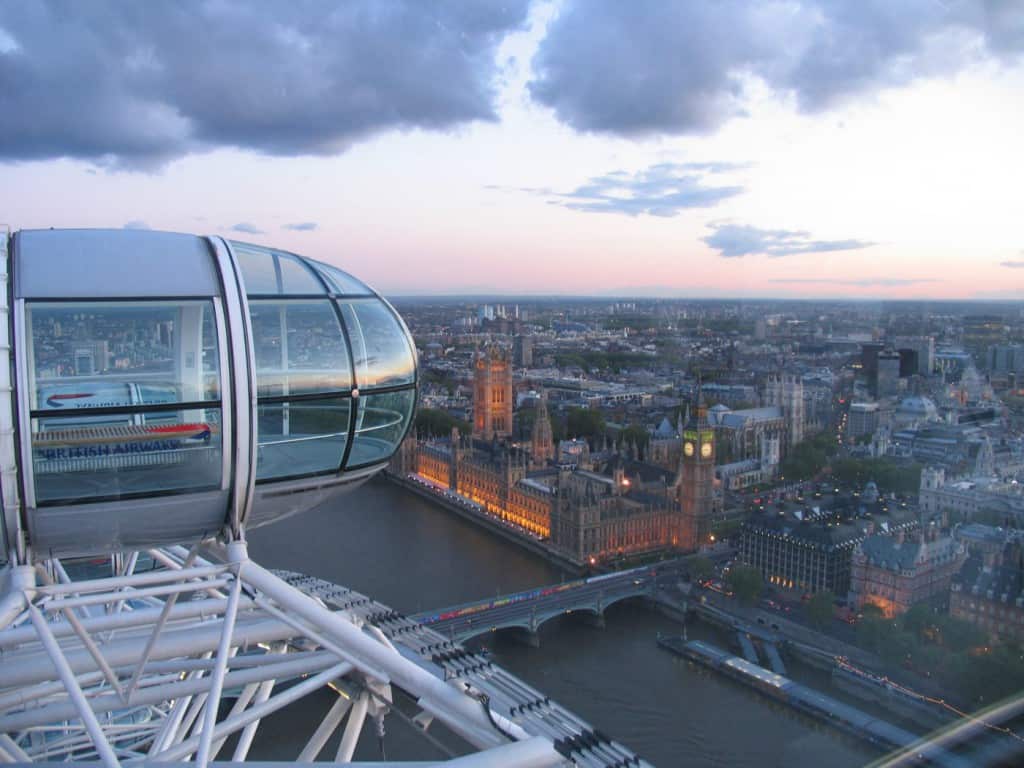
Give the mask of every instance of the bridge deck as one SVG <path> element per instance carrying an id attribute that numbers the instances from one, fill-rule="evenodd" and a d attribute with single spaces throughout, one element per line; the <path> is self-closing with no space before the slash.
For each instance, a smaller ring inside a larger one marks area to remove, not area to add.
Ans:
<path id="1" fill-rule="evenodd" d="M 661 563 L 559 584 L 555 584 L 485 600 L 463 604 L 417 614 L 411 618 L 422 624 L 427 625 L 449 639 L 463 641 L 490 631 L 517 627 L 534 633 L 541 624 L 557 616 L 579 611 L 601 615 L 608 606 L 625 599 L 653 594 L 658 576 L 672 576 L 681 566 L 679 560 Z"/>
<path id="2" fill-rule="evenodd" d="M 566 764 L 594 768 L 610 768 L 620 766 L 652 767 L 629 749 L 596 730 L 576 715 L 481 655 L 471 652 L 427 626 L 353 590 L 319 579 L 290 572 L 277 571 L 277 575 L 298 589 L 322 600 L 333 609 L 348 611 L 379 628 L 400 651 L 420 660 L 423 666 L 441 679 L 487 696 L 492 709 L 517 724 L 530 734 L 550 738 L 558 751 L 566 757 Z"/>

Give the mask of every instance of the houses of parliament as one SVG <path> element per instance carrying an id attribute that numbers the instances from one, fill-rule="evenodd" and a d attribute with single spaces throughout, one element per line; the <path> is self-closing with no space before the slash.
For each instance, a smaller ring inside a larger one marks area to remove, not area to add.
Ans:
<path id="1" fill-rule="evenodd" d="M 506 350 L 493 345 L 478 352 L 474 361 L 473 434 L 463 436 L 456 428 L 445 438 L 426 438 L 410 433 L 392 462 L 391 471 L 402 476 L 413 473 L 476 502 L 486 514 L 519 527 L 524 533 L 545 541 L 564 558 L 581 565 L 668 551 L 692 551 L 710 542 L 715 456 L 713 433 L 701 397 L 688 422 L 681 425 L 675 467 L 642 462 L 628 452 L 593 449 L 583 441 L 570 441 L 570 450 L 559 451 L 552 438 L 552 429 L 545 398 L 539 398 L 529 444 L 516 444 L 512 442 L 513 410 L 512 365 Z"/>

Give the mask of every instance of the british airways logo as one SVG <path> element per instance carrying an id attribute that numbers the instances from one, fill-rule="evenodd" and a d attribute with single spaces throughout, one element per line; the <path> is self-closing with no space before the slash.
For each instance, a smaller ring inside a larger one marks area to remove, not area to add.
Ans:
<path id="1" fill-rule="evenodd" d="M 53 408 L 63 408 L 65 404 L 65 401 L 71 401 L 80 399 L 93 397 L 93 393 L 71 393 L 69 394 L 54 394 L 49 396 L 46 400 L 47 405 Z"/>

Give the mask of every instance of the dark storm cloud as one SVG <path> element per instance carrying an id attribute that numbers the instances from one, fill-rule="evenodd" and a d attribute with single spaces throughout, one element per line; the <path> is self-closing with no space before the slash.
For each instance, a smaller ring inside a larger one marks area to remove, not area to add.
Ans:
<path id="1" fill-rule="evenodd" d="M 352 0 L 342 3 L 313 0 L 247 2 L 228 0 L 190 2 L 115 0 L 76 3 L 0 1 L 0 159 L 19 160 L 67 156 L 129 166 L 152 166 L 189 152 L 219 146 L 236 146 L 275 155 L 332 154 L 373 133 L 393 129 L 444 129 L 472 120 L 495 120 L 492 85 L 495 48 L 506 33 L 523 25 L 528 0 L 493 0 L 482 2 L 395 0 Z"/>
<path id="2" fill-rule="evenodd" d="M 705 183 L 706 172 L 712 170 L 723 171 L 743 167 L 738 165 L 723 163 L 663 163 L 635 173 L 615 171 L 591 179 L 585 184 L 570 192 L 558 193 L 546 188 L 519 190 L 552 197 L 550 203 L 574 210 L 588 212 L 625 214 L 631 216 L 646 215 L 670 218 L 685 209 L 711 207 L 723 200 L 744 192 L 742 186 L 709 185 Z"/>
<path id="3" fill-rule="evenodd" d="M 318 228 L 318 224 L 315 222 L 301 222 L 282 225 L 282 229 L 294 231 L 313 231 Z"/>
<path id="4" fill-rule="evenodd" d="M 264 234 L 264 230 L 251 223 L 245 222 L 244 222 L 233 225 L 230 229 L 231 231 L 240 233 L 260 235 L 258 234 Z"/>
<path id="5" fill-rule="evenodd" d="M 750 255 L 765 255 L 771 257 L 780 257 L 790 255 L 859 249 L 870 247 L 874 243 L 858 240 L 813 240 L 807 231 L 773 230 L 728 223 L 712 223 L 713 233 L 702 239 L 706 244 L 719 251 L 719 255 L 726 258 L 737 258 Z"/>
<path id="6" fill-rule="evenodd" d="M 624 135 L 699 133 L 717 129 L 727 118 L 743 113 L 745 84 L 754 77 L 780 96 L 793 97 L 802 111 L 816 112 L 852 96 L 926 76 L 949 74 L 984 56 L 1013 61 L 1024 51 L 1024 4 L 1010 0 L 800 0 L 717 0 L 713 2 L 666 2 L 659 0 L 570 0 L 550 26 L 533 61 L 534 79 L 528 84 L 532 98 L 553 109 L 559 120 L 579 130 Z"/>
<path id="7" fill-rule="evenodd" d="M 942 282 L 932 278 L 874 278 L 852 279 L 823 279 L 772 279 L 767 282 L 786 284 L 826 284 L 861 287 L 901 287 L 919 284 Z"/>

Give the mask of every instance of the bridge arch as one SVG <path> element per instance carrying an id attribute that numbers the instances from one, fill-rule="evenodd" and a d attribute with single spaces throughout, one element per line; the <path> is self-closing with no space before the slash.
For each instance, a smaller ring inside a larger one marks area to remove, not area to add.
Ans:
<path id="1" fill-rule="evenodd" d="M 528 614 L 521 614 L 512 619 L 489 624 L 484 617 L 472 626 L 464 626 L 455 633 L 455 639 L 460 642 L 464 642 L 504 630 L 519 630 L 532 634 L 536 632 L 546 623 L 556 618 L 572 614 L 588 614 L 595 617 L 603 617 L 605 611 L 610 607 L 626 600 L 647 597 L 647 590 L 638 590 L 634 592 L 617 594 L 602 599 L 599 604 L 592 599 L 550 608 L 542 608 Z"/>

